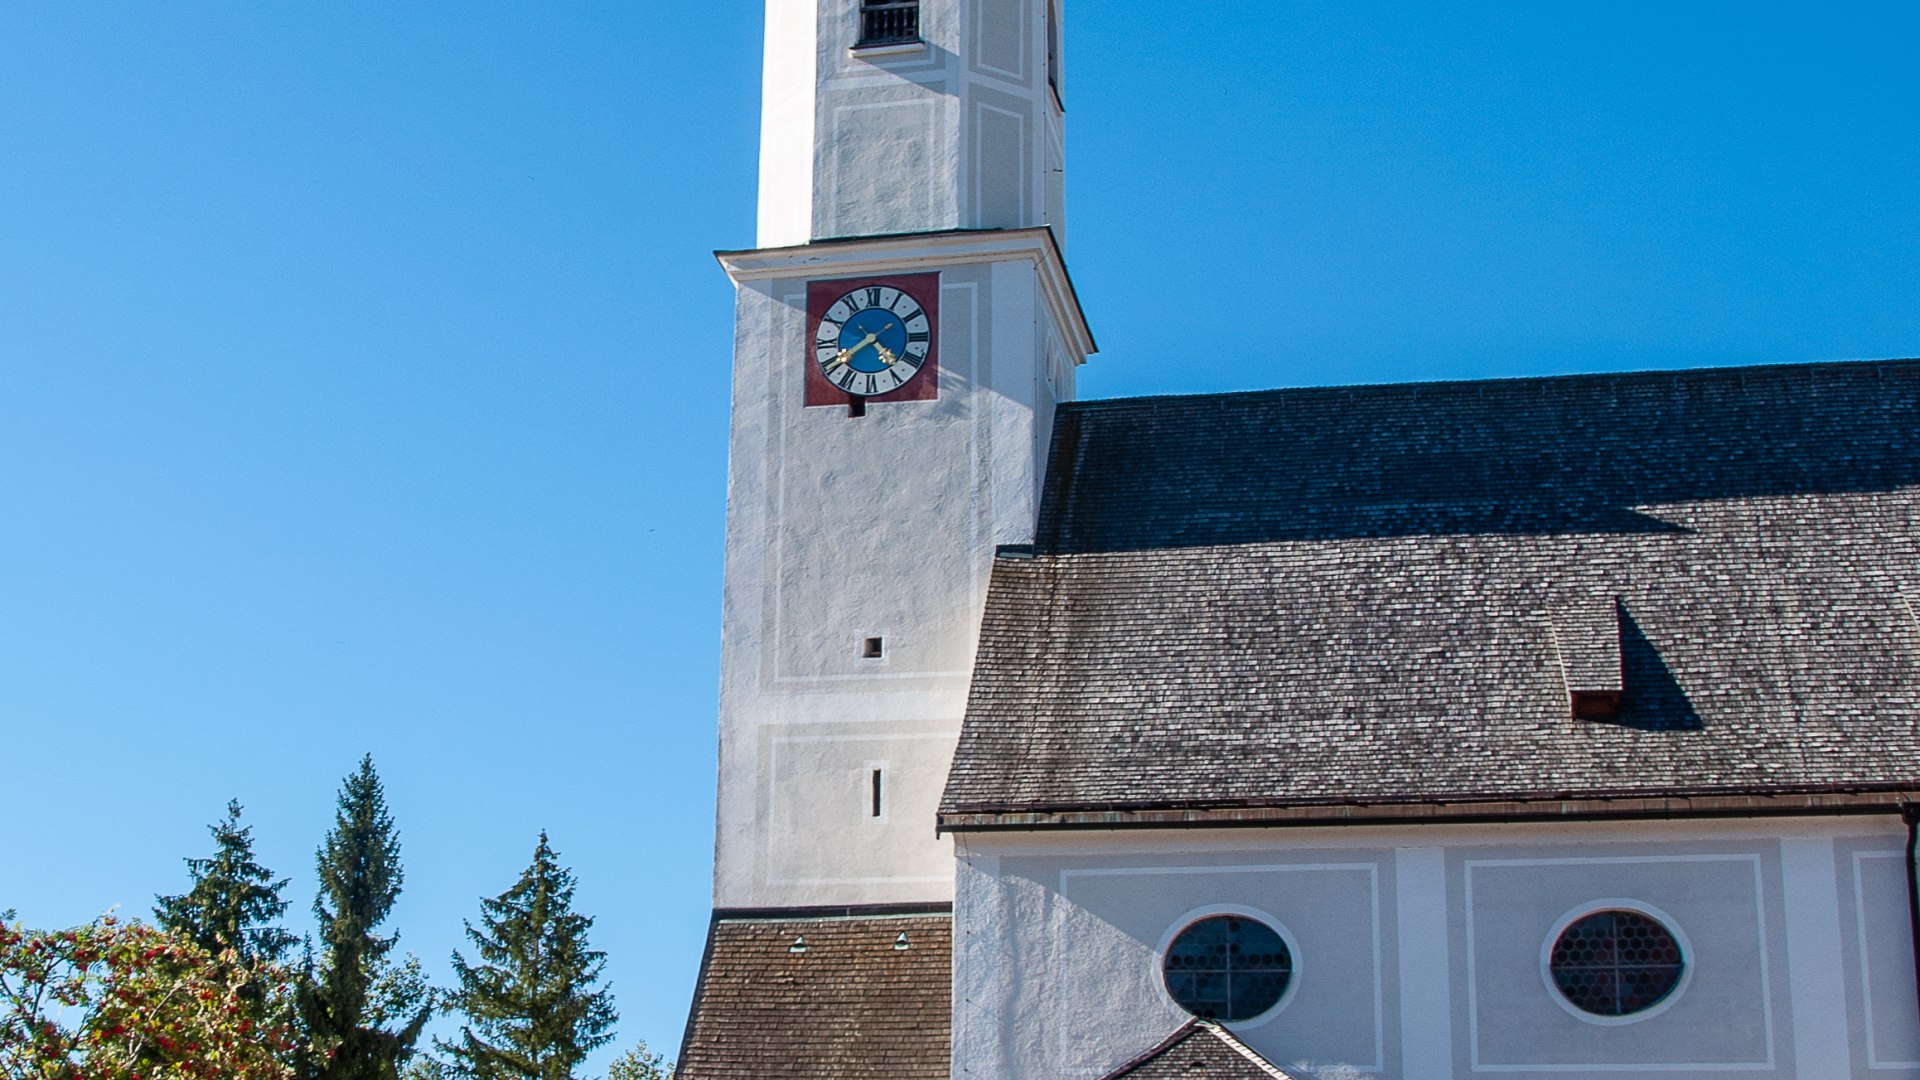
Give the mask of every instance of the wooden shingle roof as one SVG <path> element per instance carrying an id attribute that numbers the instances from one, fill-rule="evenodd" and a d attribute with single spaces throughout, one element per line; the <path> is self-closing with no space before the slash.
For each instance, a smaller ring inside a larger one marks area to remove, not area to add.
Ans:
<path id="1" fill-rule="evenodd" d="M 950 1067 L 952 916 L 948 915 L 809 918 L 729 918 L 722 912 L 713 923 L 676 1074 L 677 1080 L 748 1077 L 787 1080 L 947 1080 Z"/>
<path id="2" fill-rule="evenodd" d="M 1106 1076 L 1102 1080 L 1294 1080 L 1292 1075 L 1274 1066 L 1218 1024 L 1196 1019 L 1183 1026 L 1167 1039 L 1132 1061 Z"/>
<path id="3" fill-rule="evenodd" d="M 1108 401 L 1061 407 L 1035 547 L 996 559 L 967 716 L 941 809 L 944 828 L 978 828 L 1298 816 L 1423 816 L 1451 806 L 1580 805 L 1640 812 L 1895 804 L 1920 790 L 1920 361 L 1885 361 Z M 1581 693 L 1601 711 L 1573 717 Z"/>

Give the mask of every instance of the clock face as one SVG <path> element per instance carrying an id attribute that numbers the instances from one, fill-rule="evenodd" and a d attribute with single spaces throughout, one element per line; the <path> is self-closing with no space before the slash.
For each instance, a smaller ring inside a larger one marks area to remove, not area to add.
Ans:
<path id="1" fill-rule="evenodd" d="M 928 359 L 933 330 L 932 318 L 916 298 L 901 288 L 874 283 L 850 290 L 828 305 L 815 330 L 813 346 L 816 362 L 828 382 L 849 394 L 865 397 L 889 393 L 907 384 L 919 374 Z"/>

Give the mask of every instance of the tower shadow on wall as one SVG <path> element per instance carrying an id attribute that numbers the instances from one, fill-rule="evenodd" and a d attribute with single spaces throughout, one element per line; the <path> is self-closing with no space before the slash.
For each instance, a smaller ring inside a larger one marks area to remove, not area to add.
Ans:
<path id="1" fill-rule="evenodd" d="M 1596 719 L 1591 722 L 1655 733 L 1703 731 L 1703 721 L 1673 672 L 1623 604 L 1617 610 L 1619 625 L 1623 690 L 1620 709 L 1616 716 Z"/>

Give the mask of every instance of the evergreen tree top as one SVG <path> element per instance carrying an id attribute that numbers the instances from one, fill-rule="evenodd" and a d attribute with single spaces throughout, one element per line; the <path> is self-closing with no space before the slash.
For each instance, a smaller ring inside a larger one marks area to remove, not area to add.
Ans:
<path id="1" fill-rule="evenodd" d="M 570 1080 L 573 1070 L 592 1051 L 610 1041 L 616 1017 L 610 987 L 597 987 L 605 964 L 605 953 L 590 948 L 586 937 L 594 919 L 571 910 L 576 879 L 560 862 L 542 831 L 531 862 L 515 884 L 497 897 L 482 900 L 480 926 L 467 922 L 466 933 L 479 955 L 472 965 L 456 950 L 452 962 L 458 983 L 450 1003 L 469 1020 L 457 1042 L 436 1044 L 451 1056 L 450 1069 L 457 1075 L 485 1080 Z"/>
<path id="2" fill-rule="evenodd" d="M 312 1080 L 396 1080 L 435 1007 L 435 996 L 412 957 L 397 965 L 385 959 L 398 940 L 397 935 L 379 936 L 372 931 L 386 920 L 401 891 L 402 878 L 398 834 L 385 802 L 381 783 L 369 754 L 342 783 L 334 825 L 315 855 L 320 887 L 314 905 L 322 948 L 317 966 L 310 958 L 299 987 L 299 1004 L 313 1059 L 303 1067 Z"/>
<path id="3" fill-rule="evenodd" d="M 321 886 L 313 907 L 323 942 L 337 948 L 353 940 L 364 941 L 371 957 L 384 956 L 398 938 L 372 936 L 370 931 L 385 921 L 400 894 L 404 876 L 400 859 L 399 836 L 385 801 L 383 789 L 370 754 L 363 757 L 357 770 L 345 779 L 339 796 L 335 823 L 316 855 L 316 868 Z"/>
<path id="4" fill-rule="evenodd" d="M 243 964 L 280 960 L 297 939 L 272 923 L 284 914 L 288 905 L 279 895 L 288 883 L 286 879 L 275 880 L 271 872 L 253 860 L 251 828 L 240 824 L 242 805 L 236 800 L 228 802 L 226 819 L 209 826 L 217 848 L 211 857 L 185 859 L 193 885 L 184 895 L 156 897 L 155 918 L 162 927 L 185 937 L 215 957 L 231 949 Z"/>

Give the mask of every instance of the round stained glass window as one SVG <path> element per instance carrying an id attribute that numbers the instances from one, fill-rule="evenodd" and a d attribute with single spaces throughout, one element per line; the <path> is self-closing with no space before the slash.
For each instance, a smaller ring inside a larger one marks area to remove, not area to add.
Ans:
<path id="1" fill-rule="evenodd" d="M 1570 1003 L 1585 1012 L 1606 1017 L 1626 1016 L 1649 1009 L 1670 995 L 1679 983 L 1685 966 L 1679 942 L 1668 928 L 1644 913 L 1628 910 L 1604 910 L 1587 915 L 1568 925 L 1553 945 L 1548 965 L 1555 985 Z"/>
<path id="2" fill-rule="evenodd" d="M 1228 1022 L 1242 1021 L 1266 1012 L 1279 1002 L 1291 980 L 1294 958 L 1276 930 L 1254 919 L 1230 915 L 1204 918 L 1184 928 L 1168 947 L 1163 970 L 1166 989 L 1178 1004 L 1200 1018 Z"/>

